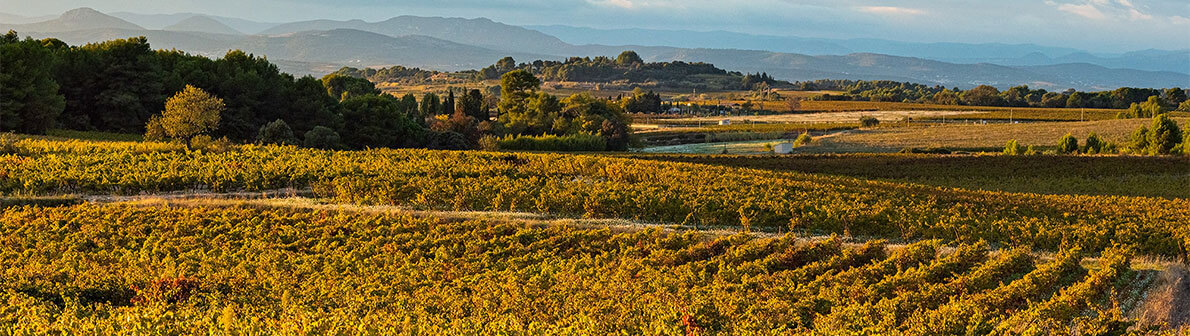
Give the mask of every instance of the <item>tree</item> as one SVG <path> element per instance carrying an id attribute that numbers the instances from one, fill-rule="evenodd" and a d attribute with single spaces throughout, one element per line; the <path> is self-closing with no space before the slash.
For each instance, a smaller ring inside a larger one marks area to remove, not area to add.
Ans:
<path id="1" fill-rule="evenodd" d="M 1152 117 L 1168 112 L 1166 108 L 1163 105 L 1161 99 L 1157 96 L 1151 96 L 1144 102 L 1139 104 L 1140 109 L 1141 113 L 1140 117 L 1144 117 L 1147 118 Z"/>
<path id="2" fill-rule="evenodd" d="M 472 117 L 479 121 L 488 121 L 490 117 L 487 110 L 485 108 L 483 93 L 477 89 L 468 90 L 464 95 L 460 96 L 456 107 L 456 111 L 461 110 L 464 114 Z"/>
<path id="3" fill-rule="evenodd" d="M 531 94 L 537 91 L 540 87 L 541 81 L 529 72 L 522 70 L 515 70 L 507 73 L 501 76 L 500 95 L 500 100 L 498 106 L 500 115 L 509 114 L 525 113 L 528 107 L 526 103 Z"/>
<path id="4" fill-rule="evenodd" d="M 1065 106 L 1068 108 L 1082 108 L 1089 107 L 1089 97 L 1085 94 L 1077 91 L 1070 94 L 1067 99 Z"/>
<path id="5" fill-rule="evenodd" d="M 65 98 L 59 92 L 59 87 L 52 77 L 53 58 L 51 52 L 40 43 L 29 38 L 21 42 L 16 32 L 10 31 L 6 35 L 0 36 L 0 131 L 13 131 L 23 133 L 40 134 L 53 127 L 56 119 L 65 108 Z"/>
<path id="6" fill-rule="evenodd" d="M 397 98 L 387 95 L 367 95 L 349 98 L 342 103 L 345 125 L 341 137 L 345 145 L 354 148 L 377 147 L 407 147 L 420 145 L 420 136 L 424 129 L 418 124 L 413 122 L 404 114 L 400 112 L 400 105 Z"/>
<path id="7" fill-rule="evenodd" d="M 961 101 L 959 95 L 952 91 L 948 90 L 944 90 L 933 95 L 932 99 L 936 104 L 951 105 L 959 105 Z"/>
<path id="8" fill-rule="evenodd" d="M 1149 128 L 1142 126 L 1135 130 L 1131 135 L 1128 149 L 1133 153 L 1138 154 L 1146 154 L 1149 147 Z"/>
<path id="9" fill-rule="evenodd" d="M 146 137 L 157 137 L 155 127 L 161 132 L 164 137 L 188 141 L 195 136 L 216 129 L 221 119 L 221 115 L 226 108 L 222 99 L 211 95 L 201 89 L 188 85 L 184 89 L 167 100 L 165 105 L 165 109 L 161 115 L 151 118 L 148 124 Z"/>
<path id="10" fill-rule="evenodd" d="M 420 112 L 419 118 L 427 119 L 439 114 L 442 108 L 437 95 L 431 92 L 428 92 L 424 94 L 420 103 L 419 114 Z"/>
<path id="11" fill-rule="evenodd" d="M 1089 154 L 1099 154 L 1103 152 L 1106 142 L 1099 136 L 1093 132 L 1088 135 L 1083 148 L 1083 152 Z"/>
<path id="12" fill-rule="evenodd" d="M 1079 147 L 1078 140 L 1072 134 L 1068 133 L 1060 139 L 1058 143 L 1058 152 L 1063 154 L 1079 153 Z"/>
<path id="13" fill-rule="evenodd" d="M 986 85 L 981 85 L 977 87 L 963 92 L 960 96 L 963 102 L 968 105 L 983 106 L 999 106 L 1004 105 L 1004 101 L 1000 94 L 999 90 L 994 87 Z"/>
<path id="14" fill-rule="evenodd" d="M 1162 99 L 1170 106 L 1176 106 L 1188 100 L 1186 90 L 1176 87 L 1166 89 L 1162 94 Z"/>
<path id="15" fill-rule="evenodd" d="M 336 74 L 330 74 L 320 79 L 325 87 L 328 95 L 341 101 L 350 97 L 371 94 L 379 94 L 381 93 L 372 82 L 366 79 Z"/>
<path id="16" fill-rule="evenodd" d="M 144 36 L 89 44 L 78 47 L 64 48 L 56 51 L 55 80 L 59 85 L 66 102 L 65 108 L 58 118 L 58 122 L 68 128 L 132 133 L 141 131 L 150 117 L 158 113 L 167 95 L 180 91 L 182 87 L 164 88 L 163 83 L 163 71 L 158 53 L 152 49 Z"/>
<path id="17" fill-rule="evenodd" d="M 340 135 L 330 128 L 321 126 L 317 126 L 304 134 L 304 141 L 303 143 L 305 147 L 327 149 L 336 149 L 342 147 Z"/>
<path id="18" fill-rule="evenodd" d="M 511 57 L 504 57 L 495 63 L 494 68 L 499 74 L 503 74 L 514 70 L 517 65 L 515 60 Z"/>
<path id="19" fill-rule="evenodd" d="M 1165 114 L 1159 114 L 1153 118 L 1152 124 L 1147 133 L 1147 137 L 1148 153 L 1154 155 L 1163 155 L 1170 154 L 1173 148 L 1179 144 L 1182 140 L 1182 133 L 1177 124 Z"/>
<path id="20" fill-rule="evenodd" d="M 630 51 L 624 51 L 617 56 L 615 64 L 622 67 L 635 65 L 644 63 L 643 59 L 634 51 L 628 50 Z"/>
<path id="21" fill-rule="evenodd" d="M 281 119 L 274 120 L 275 121 L 265 125 L 258 131 L 257 141 L 263 144 L 294 145 L 298 143 L 298 142 L 291 129 L 285 121 Z"/>

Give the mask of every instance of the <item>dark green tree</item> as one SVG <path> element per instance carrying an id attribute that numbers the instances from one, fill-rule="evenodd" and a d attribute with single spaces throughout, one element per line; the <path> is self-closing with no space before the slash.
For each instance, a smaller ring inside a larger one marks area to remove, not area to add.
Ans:
<path id="1" fill-rule="evenodd" d="M 623 67 L 636 65 L 644 63 L 643 59 L 634 51 L 628 50 L 629 51 L 624 51 L 618 55 L 615 62 L 617 66 Z"/>
<path id="2" fill-rule="evenodd" d="M 40 134 L 53 127 L 56 119 L 65 107 L 65 98 L 58 92 L 59 87 L 52 77 L 53 56 L 50 50 L 37 41 L 27 38 L 22 41 L 15 32 L 11 31 L 0 37 L 0 131 Z"/>
<path id="3" fill-rule="evenodd" d="M 298 144 L 298 141 L 294 135 L 292 130 L 284 120 L 278 119 L 273 122 L 267 124 L 261 127 L 259 131 L 256 139 L 258 143 L 266 144 L 289 145 L 294 145 Z"/>
<path id="4" fill-rule="evenodd" d="M 1063 154 L 1079 153 L 1079 147 L 1078 140 L 1072 134 L 1068 133 L 1060 139 L 1058 143 L 1058 152 Z"/>
<path id="5" fill-rule="evenodd" d="M 325 149 L 337 149 L 342 147 L 340 135 L 331 128 L 321 126 L 317 126 L 305 133 L 303 143 L 305 147 Z"/>
<path id="6" fill-rule="evenodd" d="M 1167 114 L 1158 114 L 1153 119 L 1152 124 L 1147 133 L 1147 144 L 1148 148 L 1147 152 L 1152 155 L 1165 155 L 1170 154 L 1172 149 L 1182 141 L 1182 132 L 1176 122 L 1169 118 Z"/>
<path id="7" fill-rule="evenodd" d="M 409 119 L 405 114 L 401 113 L 399 101 L 394 97 L 386 95 L 365 95 L 349 98 L 342 102 L 342 107 L 345 123 L 341 138 L 345 145 L 352 148 L 379 147 L 411 147 L 419 145 L 421 134 L 424 130 L 421 126 Z"/>

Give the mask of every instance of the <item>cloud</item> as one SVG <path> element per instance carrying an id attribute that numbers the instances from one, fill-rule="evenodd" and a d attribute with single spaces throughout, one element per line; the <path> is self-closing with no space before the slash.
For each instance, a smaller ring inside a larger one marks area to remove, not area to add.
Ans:
<path id="1" fill-rule="evenodd" d="M 884 6 L 864 6 L 856 8 L 860 11 L 875 14 L 888 15 L 917 15 L 924 14 L 925 11 L 918 9 L 900 7 Z"/>
<path id="2" fill-rule="evenodd" d="M 1066 4 L 1062 4 L 1058 5 L 1057 9 L 1066 12 L 1081 16 L 1089 19 L 1102 20 L 1108 17 L 1096 7 L 1090 3 L 1087 3 L 1082 5 Z"/>

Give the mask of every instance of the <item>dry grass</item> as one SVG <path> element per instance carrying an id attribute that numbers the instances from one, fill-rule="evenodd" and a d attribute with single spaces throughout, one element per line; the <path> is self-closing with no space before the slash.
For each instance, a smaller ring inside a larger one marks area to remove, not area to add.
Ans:
<path id="1" fill-rule="evenodd" d="M 1173 265 L 1159 275 L 1153 287 L 1149 291 L 1137 309 L 1133 311 L 1133 316 L 1143 324 L 1162 325 L 1185 328 L 1190 324 L 1190 270 L 1184 265 Z"/>

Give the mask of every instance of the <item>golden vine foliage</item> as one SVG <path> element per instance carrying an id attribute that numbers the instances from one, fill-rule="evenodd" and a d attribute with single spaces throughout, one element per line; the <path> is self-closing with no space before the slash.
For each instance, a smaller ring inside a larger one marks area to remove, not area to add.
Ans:
<path id="1" fill-rule="evenodd" d="M 234 206 L 222 208 L 108 205 L 80 205 L 64 207 L 8 207 L 0 211 L 0 298 L 0 334 L 319 334 L 407 335 L 422 334 L 619 334 L 646 335 L 811 334 L 811 328 L 842 333 L 932 335 L 945 330 L 983 334 L 1002 328 L 1011 331 L 1017 321 L 1047 321 L 1046 331 L 1102 330 L 1128 324 L 1107 301 L 1134 276 L 1122 254 L 1106 256 L 1103 268 L 1083 270 L 1078 251 L 1062 252 L 1054 261 L 1035 261 L 1024 249 L 989 256 L 984 242 L 958 246 L 950 253 L 937 239 L 892 248 L 877 240 L 861 246 L 845 245 L 838 237 L 806 241 L 789 235 L 763 238 L 742 234 L 719 237 L 703 233 L 650 230 L 617 233 L 610 230 L 488 221 L 453 221 L 388 214 Z"/>
<path id="2" fill-rule="evenodd" d="M 1132 246 L 1138 253 L 1171 256 L 1185 256 L 1190 238 L 1190 200 L 1161 198 L 1025 194 L 957 189 L 788 172 L 581 155 L 462 152 L 414 150 L 328 151 L 271 146 L 247 146 L 223 153 L 179 150 L 146 152 L 114 142 L 98 151 L 91 144 L 79 150 L 0 155 L 0 192 L 11 194 L 95 193 L 132 194 L 146 192 L 204 189 L 219 191 L 312 187 L 317 194 L 337 201 L 370 204 L 389 204 L 429 209 L 524 211 L 593 218 L 618 218 L 683 224 L 701 227 L 739 227 L 745 224 L 751 229 L 786 229 L 825 234 L 836 233 L 869 237 L 910 239 L 937 238 L 959 242 L 985 241 L 1002 244 L 1026 245 L 1053 251 L 1064 245 L 1099 250 L 1118 244 Z"/>

